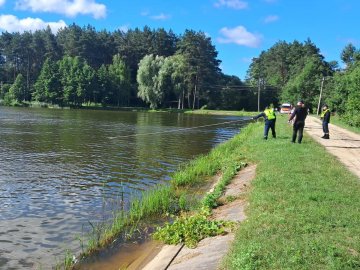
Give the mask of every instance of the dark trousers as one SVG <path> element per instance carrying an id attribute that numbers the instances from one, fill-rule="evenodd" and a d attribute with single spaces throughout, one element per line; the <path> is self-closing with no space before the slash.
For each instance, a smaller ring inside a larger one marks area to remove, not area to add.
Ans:
<path id="1" fill-rule="evenodd" d="M 328 124 L 330 123 L 324 122 L 322 124 L 323 131 L 326 135 L 327 134 L 329 133 Z"/>
<path id="2" fill-rule="evenodd" d="M 297 136 L 297 132 L 298 134 L 298 143 L 301 143 L 302 141 L 303 135 L 303 131 L 305 124 L 304 122 L 295 122 L 293 126 L 293 130 L 292 141 L 293 142 L 295 143 Z"/>
<path id="3" fill-rule="evenodd" d="M 275 123 L 277 121 L 273 120 L 266 120 L 265 123 L 264 134 L 264 138 L 266 138 L 267 140 L 269 130 L 270 128 L 272 132 L 272 136 L 275 138 L 276 138 Z"/>

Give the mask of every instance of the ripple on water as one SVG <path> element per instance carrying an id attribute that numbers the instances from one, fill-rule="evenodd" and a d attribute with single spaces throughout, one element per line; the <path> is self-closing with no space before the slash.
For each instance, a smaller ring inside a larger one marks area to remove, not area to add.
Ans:
<path id="1" fill-rule="evenodd" d="M 1 202 L 0 225 L 0 269 L 47 269 L 64 254 L 64 250 L 70 247 L 75 251 L 80 250 L 80 243 L 75 238 L 90 230 L 89 222 L 98 222 L 112 217 L 114 209 L 118 209 L 122 199 L 125 199 L 125 206 L 142 191 L 169 180 L 169 174 L 178 168 L 179 164 L 188 160 L 199 154 L 207 152 L 211 147 L 236 133 L 238 128 L 211 128 L 135 137 L 121 138 L 122 135 L 166 131 L 173 131 L 180 128 L 210 124 L 226 120 L 215 117 L 194 116 L 171 114 L 158 114 L 65 110 L 34 110 L 5 108 L 1 107 L 0 122 L 0 198 Z"/>

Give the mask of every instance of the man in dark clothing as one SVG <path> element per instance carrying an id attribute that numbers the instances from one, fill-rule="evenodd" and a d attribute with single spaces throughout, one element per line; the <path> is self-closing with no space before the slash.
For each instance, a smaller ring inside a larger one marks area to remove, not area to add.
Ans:
<path id="1" fill-rule="evenodd" d="M 268 136 L 269 129 L 271 129 L 273 138 L 276 138 L 276 133 L 275 129 L 276 117 L 275 110 L 269 106 L 267 106 L 264 111 L 255 117 L 253 117 L 253 119 L 257 119 L 260 117 L 264 117 L 265 119 L 264 135 L 264 139 L 267 140 Z"/>
<path id="2" fill-rule="evenodd" d="M 297 104 L 297 106 L 294 112 L 290 115 L 289 122 L 295 118 L 293 126 L 292 144 L 293 143 L 295 143 L 297 136 L 298 133 L 298 143 L 300 144 L 302 141 L 303 135 L 303 131 L 305 124 L 305 120 L 307 116 L 308 112 L 307 113 L 307 108 L 305 108 L 304 103 L 301 101 L 300 100 Z"/>
<path id="3" fill-rule="evenodd" d="M 323 122 L 322 121 L 322 126 L 324 134 L 321 138 L 325 139 L 329 139 L 329 132 L 328 125 L 330 122 L 330 118 L 331 114 L 329 109 L 327 105 L 325 104 L 322 109 L 323 110 L 320 117 L 321 118 Z"/>

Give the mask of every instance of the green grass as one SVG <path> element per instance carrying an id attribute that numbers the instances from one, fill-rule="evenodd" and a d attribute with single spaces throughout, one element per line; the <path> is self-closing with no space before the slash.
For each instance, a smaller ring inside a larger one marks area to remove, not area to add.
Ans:
<path id="1" fill-rule="evenodd" d="M 263 125 L 259 123 L 249 126 L 246 131 L 252 134 L 248 140 L 235 143 L 238 150 L 249 160 L 258 164 L 256 177 L 252 183 L 252 189 L 249 196 L 250 205 L 247 211 L 248 218 L 238 229 L 232 250 L 224 262 L 224 269 L 360 269 L 360 180 L 349 172 L 332 156 L 327 153 L 324 148 L 313 141 L 306 134 L 301 145 L 290 143 L 291 127 L 286 124 L 285 119 L 279 118 L 277 125 L 278 139 L 261 140 Z"/>
<path id="2" fill-rule="evenodd" d="M 360 127 L 357 127 L 351 126 L 346 123 L 337 115 L 333 116 L 331 116 L 331 120 L 330 120 L 332 124 L 339 126 L 353 132 L 360 134 Z"/>

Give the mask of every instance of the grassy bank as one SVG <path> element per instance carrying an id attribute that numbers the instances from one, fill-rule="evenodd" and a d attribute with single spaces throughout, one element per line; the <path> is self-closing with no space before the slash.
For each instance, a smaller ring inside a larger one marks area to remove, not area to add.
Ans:
<path id="1" fill-rule="evenodd" d="M 259 124 L 248 126 L 248 140 L 239 142 L 237 137 L 233 143 L 238 152 L 245 156 L 247 160 L 258 164 L 256 178 L 252 183 L 253 188 L 250 194 L 250 205 L 247 211 L 248 219 L 239 227 L 233 249 L 224 262 L 224 269 L 360 269 L 360 180 L 346 170 L 336 159 L 328 154 L 323 147 L 314 142 L 306 134 L 302 145 L 290 143 L 291 127 L 285 123 L 285 119 L 280 117 L 277 124 L 278 139 L 261 140 L 263 125 Z"/>
<path id="2" fill-rule="evenodd" d="M 331 123 L 335 125 L 339 126 L 353 132 L 360 134 L 360 127 L 357 127 L 351 126 L 346 123 L 337 115 L 333 116 L 331 116 Z"/>

